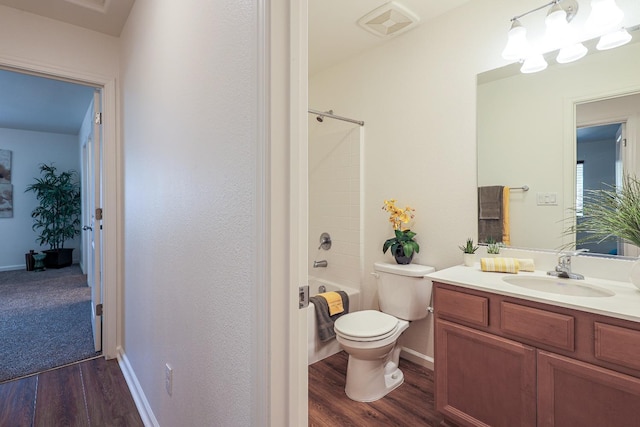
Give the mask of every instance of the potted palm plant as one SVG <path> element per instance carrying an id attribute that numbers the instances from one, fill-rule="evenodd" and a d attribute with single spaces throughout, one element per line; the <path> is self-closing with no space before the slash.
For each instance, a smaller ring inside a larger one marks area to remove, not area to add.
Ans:
<path id="1" fill-rule="evenodd" d="M 39 204 L 31 213 L 33 220 L 32 230 L 39 230 L 39 235 L 36 241 L 41 245 L 48 245 L 50 249 L 42 251 L 46 253 L 45 266 L 49 268 L 59 268 L 68 266 L 72 264 L 72 252 L 74 248 L 64 248 L 65 241 L 73 238 L 80 233 L 81 195 L 77 172 L 72 170 L 59 172 L 53 164 L 40 164 L 41 178 L 35 178 L 35 182 L 27 187 L 25 192 L 34 192 Z"/>

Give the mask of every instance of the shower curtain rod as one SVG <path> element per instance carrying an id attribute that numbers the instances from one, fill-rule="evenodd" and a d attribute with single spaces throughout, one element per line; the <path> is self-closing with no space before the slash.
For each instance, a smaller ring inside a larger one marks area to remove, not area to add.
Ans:
<path id="1" fill-rule="evenodd" d="M 331 113 L 327 112 L 324 112 L 312 109 L 308 109 L 308 113 L 313 114 L 315 114 L 319 116 L 331 118 L 357 124 L 360 126 L 364 126 L 364 121 L 361 121 L 341 116 L 335 115 Z"/>

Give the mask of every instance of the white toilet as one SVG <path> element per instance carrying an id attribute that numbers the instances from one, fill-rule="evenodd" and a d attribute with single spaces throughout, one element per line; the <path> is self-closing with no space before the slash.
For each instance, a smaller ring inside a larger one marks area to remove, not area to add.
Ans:
<path id="1" fill-rule="evenodd" d="M 426 317 L 431 299 L 432 282 L 423 276 L 436 270 L 434 268 L 415 264 L 403 265 L 383 263 L 374 263 L 374 274 L 377 278 L 379 305 L 381 311 L 371 310 L 356 311 L 345 315 L 337 319 L 334 325 L 337 340 L 341 346 L 349 355 L 345 391 L 348 397 L 355 401 L 368 402 L 378 400 L 402 384 L 404 379 L 403 374 L 398 367 L 401 346 L 397 344 L 398 338 L 409 327 L 409 321 L 417 320 Z"/>

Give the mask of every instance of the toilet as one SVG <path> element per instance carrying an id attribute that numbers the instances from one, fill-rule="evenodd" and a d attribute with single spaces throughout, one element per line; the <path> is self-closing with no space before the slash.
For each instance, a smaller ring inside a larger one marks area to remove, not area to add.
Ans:
<path id="1" fill-rule="evenodd" d="M 404 265 L 384 263 L 374 263 L 374 275 L 377 279 L 378 295 L 380 311 L 366 310 L 349 313 L 337 319 L 334 326 L 338 343 L 349 355 L 345 391 L 348 397 L 355 401 L 370 402 L 380 399 L 403 383 L 404 377 L 398 366 L 401 347 L 398 343 L 400 336 L 409 326 L 409 322 L 426 317 L 431 299 L 432 282 L 425 275 L 435 271 L 433 267 L 412 264 Z"/>

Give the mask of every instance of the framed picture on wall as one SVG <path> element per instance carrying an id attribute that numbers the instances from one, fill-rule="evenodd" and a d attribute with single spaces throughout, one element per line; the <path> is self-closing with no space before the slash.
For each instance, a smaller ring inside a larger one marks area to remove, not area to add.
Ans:
<path id="1" fill-rule="evenodd" d="M 0 183 L 0 218 L 9 218 L 13 217 L 12 184 Z"/>
<path id="2" fill-rule="evenodd" d="M 4 150 L 0 149 L 0 184 L 11 184 L 11 150 Z"/>

